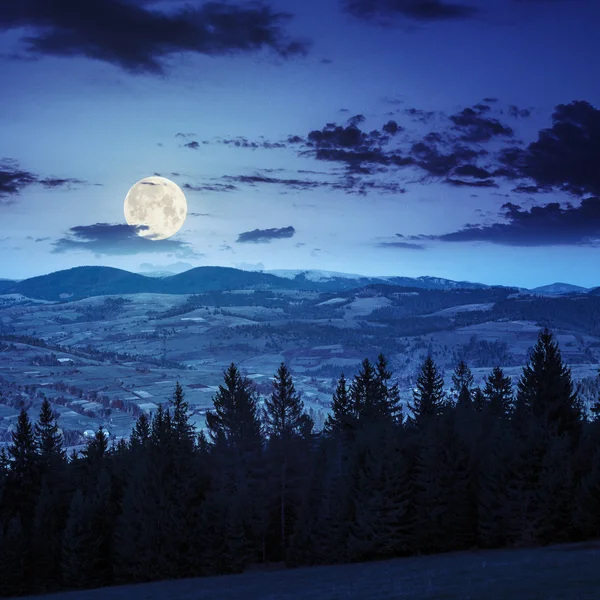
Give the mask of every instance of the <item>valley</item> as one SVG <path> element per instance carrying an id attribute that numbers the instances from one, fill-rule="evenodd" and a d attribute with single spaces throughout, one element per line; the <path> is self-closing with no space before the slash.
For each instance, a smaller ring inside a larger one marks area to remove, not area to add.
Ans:
<path id="1" fill-rule="evenodd" d="M 79 447 L 101 424 L 114 440 L 128 435 L 139 413 L 152 411 L 169 398 L 179 380 L 193 409 L 192 421 L 200 430 L 226 367 L 233 361 L 254 381 L 263 397 L 270 392 L 270 380 L 281 361 L 288 363 L 306 406 L 320 428 L 327 412 L 335 383 L 341 372 L 351 377 L 365 356 L 374 360 L 379 352 L 386 354 L 405 403 L 410 400 L 418 366 L 429 352 L 446 373 L 446 388 L 450 388 L 450 373 L 458 360 L 464 359 L 472 369 L 477 384 L 498 364 L 516 381 L 542 326 L 552 328 L 575 380 L 582 383 L 582 394 L 588 403 L 598 394 L 597 374 L 600 357 L 600 296 L 584 291 L 549 293 L 476 285 L 464 288 L 441 283 L 435 289 L 427 278 L 410 281 L 411 286 L 330 277 L 323 280 L 269 276 L 269 285 L 255 283 L 255 273 L 240 272 L 237 280 L 228 268 L 225 280 L 217 278 L 204 292 L 178 275 L 178 290 L 189 288 L 193 293 L 118 293 L 127 272 L 119 271 L 118 282 L 103 278 L 103 291 L 114 292 L 95 296 L 71 275 L 61 282 L 54 273 L 46 281 L 20 282 L 23 289 L 33 290 L 35 297 L 16 292 L 0 295 L 0 442 L 8 442 L 22 401 L 36 415 L 43 398 L 48 398 L 59 415 L 67 447 Z M 149 284 L 167 290 L 170 277 Z M 70 298 L 47 300 L 59 290 Z M 135 275 L 134 280 L 145 286 L 147 277 Z M 91 266 L 84 274 L 89 284 Z"/>

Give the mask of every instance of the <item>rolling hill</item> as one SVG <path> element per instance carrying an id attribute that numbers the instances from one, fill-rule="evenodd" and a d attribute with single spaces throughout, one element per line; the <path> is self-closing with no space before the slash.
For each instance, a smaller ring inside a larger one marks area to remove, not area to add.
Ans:
<path id="1" fill-rule="evenodd" d="M 417 277 L 385 276 L 373 277 L 351 274 L 312 270 L 249 271 L 226 267 L 204 266 L 191 269 L 182 273 L 159 277 L 148 274 L 141 274 L 111 267 L 83 266 L 18 281 L 0 279 L 0 294 L 19 294 L 33 299 L 51 301 L 71 301 L 95 296 L 146 293 L 175 294 L 179 295 L 218 291 L 250 289 L 257 290 L 290 290 L 338 293 L 378 285 L 434 291 L 464 290 L 511 289 L 505 286 L 494 286 L 478 283 L 425 276 Z M 541 296 L 559 296 L 567 294 L 581 294 L 600 295 L 600 288 L 589 289 L 565 283 L 555 283 L 530 290 L 521 289 L 520 293 Z"/>

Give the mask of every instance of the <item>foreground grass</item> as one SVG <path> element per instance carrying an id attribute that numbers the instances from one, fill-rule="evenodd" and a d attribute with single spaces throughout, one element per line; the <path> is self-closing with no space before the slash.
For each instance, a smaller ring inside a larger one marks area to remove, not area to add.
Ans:
<path id="1" fill-rule="evenodd" d="M 588 600 L 600 598 L 600 541 L 532 549 L 473 551 L 423 557 L 412 557 L 379 562 L 246 573 L 238 575 L 168 581 L 31 597 L 49 600 L 316 600 L 530 600 Z"/>

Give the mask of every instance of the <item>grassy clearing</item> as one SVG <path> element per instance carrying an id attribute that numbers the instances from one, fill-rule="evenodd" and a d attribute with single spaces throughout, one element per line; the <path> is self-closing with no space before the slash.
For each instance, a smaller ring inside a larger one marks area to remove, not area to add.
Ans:
<path id="1" fill-rule="evenodd" d="M 48 600 L 307 600 L 558 600 L 591 600 L 600 598 L 600 541 L 591 543 L 573 544 L 532 549 L 477 551 L 422 557 L 413 557 L 380 562 L 243 573 L 239 575 L 170 581 L 55 594 L 42 597 Z"/>

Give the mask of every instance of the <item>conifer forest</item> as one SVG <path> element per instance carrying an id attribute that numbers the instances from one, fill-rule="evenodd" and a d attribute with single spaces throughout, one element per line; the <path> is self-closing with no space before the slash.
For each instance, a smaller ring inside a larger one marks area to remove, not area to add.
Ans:
<path id="1" fill-rule="evenodd" d="M 259 563 L 284 563 L 288 567 L 356 562 L 477 548 L 517 548 L 600 538 L 600 401 L 587 414 L 552 332 L 543 329 L 515 388 L 499 366 L 491 369 L 483 385 L 476 388 L 468 363 L 457 362 L 449 393 L 433 358 L 423 360 L 411 398 L 401 398 L 385 356 L 364 363 L 351 380 L 340 374 L 324 428 L 318 432 L 294 384 L 290 370 L 283 362 L 274 375 L 271 392 L 261 397 L 255 386 L 233 362 L 227 369 L 206 418 L 206 429 L 198 431 L 190 424 L 184 391 L 178 382 L 170 397 L 152 414 L 140 414 L 129 438 L 111 444 L 101 428 L 81 453 L 66 453 L 57 417 L 46 400 L 35 417 L 22 408 L 9 447 L 0 454 L 0 594 L 5 597 L 169 579 L 239 573 Z"/>

